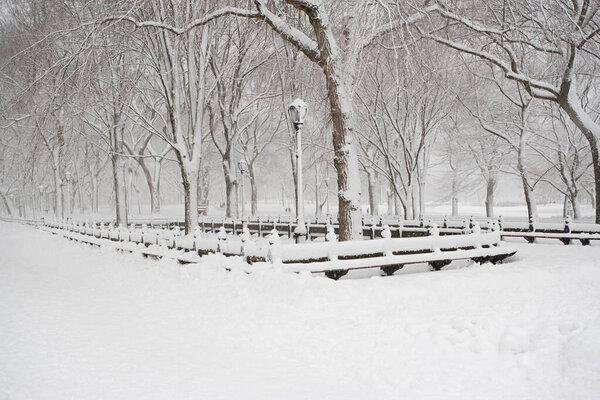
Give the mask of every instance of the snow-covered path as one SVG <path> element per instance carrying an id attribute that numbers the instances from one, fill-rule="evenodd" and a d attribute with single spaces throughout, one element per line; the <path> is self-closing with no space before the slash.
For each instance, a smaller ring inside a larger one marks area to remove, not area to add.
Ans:
<path id="1" fill-rule="evenodd" d="M 251 275 L 223 270 L 224 259 L 214 256 L 201 265 L 181 266 L 169 260 L 157 262 L 82 245 L 26 227 L 0 223 L 0 399 L 498 399 L 600 399 L 600 247 L 549 245 L 520 245 L 516 261 L 500 266 L 482 265 L 432 273 L 415 273 L 391 277 L 333 281 L 324 278 L 265 271 Z"/>

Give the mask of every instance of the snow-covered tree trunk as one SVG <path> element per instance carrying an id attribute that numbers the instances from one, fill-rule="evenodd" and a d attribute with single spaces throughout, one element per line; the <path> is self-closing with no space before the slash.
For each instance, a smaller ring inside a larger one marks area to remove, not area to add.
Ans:
<path id="1" fill-rule="evenodd" d="M 526 140 L 526 136 L 524 131 L 524 127 L 526 107 L 523 107 L 521 115 L 522 117 L 522 123 L 520 131 L 517 160 L 517 170 L 520 176 L 526 205 L 528 214 L 528 219 L 537 219 L 538 216 L 537 211 L 537 204 L 533 194 L 533 187 L 529 182 L 529 175 L 525 164 L 526 160 L 525 152 Z"/>
<path id="2" fill-rule="evenodd" d="M 419 208 L 419 217 L 424 217 L 426 211 L 425 206 L 425 184 L 426 183 L 421 180 L 420 179 L 418 186 L 418 194 L 419 204 L 418 202 Z"/>
<path id="3" fill-rule="evenodd" d="M 160 193 L 159 182 L 155 183 L 157 184 L 153 184 L 150 193 L 151 209 L 151 213 L 154 214 L 159 214 L 161 210 L 160 197 Z"/>
<path id="4" fill-rule="evenodd" d="M 224 160 L 223 165 L 223 169 L 225 181 L 226 205 L 226 217 L 231 218 L 238 218 L 237 190 L 238 183 L 235 176 L 235 172 L 232 172 L 232 168 L 230 167 L 229 163 Z"/>
<path id="5" fill-rule="evenodd" d="M 248 164 L 248 170 L 251 189 L 251 215 L 255 217 L 258 213 L 257 202 L 258 204 L 258 187 L 253 164 Z"/>
<path id="6" fill-rule="evenodd" d="M 143 173 L 149 192 L 150 198 L 150 202 L 151 214 L 156 214 L 160 213 L 160 192 L 159 188 L 160 182 L 161 160 L 154 160 L 153 172 L 151 172 L 149 167 L 143 159 L 137 159 L 138 163 Z"/>
<path id="7" fill-rule="evenodd" d="M 371 171 L 367 169 L 365 171 L 367 176 L 368 192 L 369 199 L 370 215 L 377 215 L 377 205 L 376 188 L 376 184 L 374 176 L 374 172 Z"/>
<path id="8" fill-rule="evenodd" d="M 9 202 L 6 196 L 1 192 L 0 193 L 0 197 L 8 215 L 11 216 L 12 216 L 12 210 Z"/>
<path id="9" fill-rule="evenodd" d="M 577 192 L 573 192 L 569 194 L 569 200 L 570 200 L 573 211 L 573 218 L 578 220 L 581 216 L 581 210 L 580 205 L 578 200 L 578 196 Z"/>
<path id="10" fill-rule="evenodd" d="M 334 164 L 337 173 L 338 193 L 338 216 L 340 241 L 362 239 L 362 229 L 360 203 L 360 185 L 358 161 L 354 138 L 354 127 L 351 90 L 339 75 L 334 72 L 335 68 L 327 65 L 324 69 L 327 79 L 328 96 L 334 130 L 333 136 Z"/>
<path id="11" fill-rule="evenodd" d="M 405 219 L 411 218 L 411 214 L 412 210 L 410 203 L 404 203 L 398 195 L 394 195 L 394 215 L 397 216 L 401 216 Z"/>
<path id="12" fill-rule="evenodd" d="M 496 184 L 496 177 L 491 172 L 487 179 L 486 190 L 486 198 L 485 202 L 486 214 L 486 218 L 490 218 L 494 217 L 494 196 Z"/>
<path id="13" fill-rule="evenodd" d="M 117 225 L 121 224 L 126 225 L 128 224 L 127 215 L 126 193 L 125 180 L 125 161 L 117 154 L 113 152 L 111 156 L 111 162 L 112 166 L 115 201 L 115 212 Z"/>
<path id="14" fill-rule="evenodd" d="M 537 204 L 534 197 L 532 187 L 529 182 L 527 173 L 523 166 L 517 166 L 519 167 L 522 186 L 528 213 L 528 219 L 537 219 Z"/>
<path id="15" fill-rule="evenodd" d="M 133 208 L 133 204 L 134 198 L 133 200 L 134 184 L 134 171 L 132 167 L 131 163 L 128 159 L 125 165 L 126 191 L 126 201 L 128 213 L 132 212 Z"/>
<path id="16" fill-rule="evenodd" d="M 595 223 L 600 224 L 600 155 L 599 151 L 600 143 L 600 125 L 593 121 L 587 113 L 583 109 L 574 93 L 574 88 L 568 88 L 558 99 L 558 103 L 567 114 L 571 120 L 583 134 L 587 140 L 589 145 L 592 158 L 592 166 L 594 174 L 595 200 Z"/>
<path id="17" fill-rule="evenodd" d="M 56 150 L 52 152 L 52 165 L 54 184 L 54 204 L 55 204 L 54 208 L 56 217 L 61 219 L 64 218 L 63 203 L 63 191 L 62 193 L 63 186 L 61 176 L 60 163 L 58 153 Z"/>
<path id="18" fill-rule="evenodd" d="M 419 218 L 418 199 L 418 193 L 413 186 L 411 189 L 410 201 L 411 203 L 411 217 L 414 221 L 415 220 Z"/>
<path id="19" fill-rule="evenodd" d="M 55 188 L 55 212 L 57 217 L 61 219 L 65 217 L 65 202 L 63 190 L 63 177 L 65 176 L 64 167 L 64 153 L 65 147 L 64 128 L 62 120 L 64 113 L 62 107 L 61 109 L 56 117 L 57 121 L 56 128 L 56 144 L 51 149 Z"/>
<path id="20" fill-rule="evenodd" d="M 392 188 L 389 188 L 386 194 L 387 200 L 387 214 L 391 216 L 392 215 L 394 214 L 394 196 L 395 196 Z"/>
<path id="21" fill-rule="evenodd" d="M 191 233 L 198 225 L 198 181 L 197 177 L 198 171 L 194 169 L 190 164 L 180 163 L 180 167 L 184 192 L 185 216 L 185 230 L 186 234 Z"/>
<path id="22" fill-rule="evenodd" d="M 459 205 L 458 202 L 458 198 L 455 196 L 457 195 L 453 195 L 451 199 L 451 208 L 452 206 L 451 212 L 453 217 L 457 217 L 458 216 L 459 208 L 458 210 Z"/>
<path id="23" fill-rule="evenodd" d="M 83 215 L 85 210 L 85 204 L 84 200 L 83 189 L 81 184 L 81 180 L 79 172 L 77 169 L 76 173 L 77 185 L 77 189 L 79 206 L 80 214 Z"/>

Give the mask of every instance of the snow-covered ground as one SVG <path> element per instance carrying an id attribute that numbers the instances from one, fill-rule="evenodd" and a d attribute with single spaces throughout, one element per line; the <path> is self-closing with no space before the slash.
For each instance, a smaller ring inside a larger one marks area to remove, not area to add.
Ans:
<path id="1" fill-rule="evenodd" d="M 221 266 L 237 262 L 213 256 L 201 265 L 182 266 L 168 260 L 158 262 L 77 244 L 29 227 L 0 223 L 0 399 L 477 399 L 600 399 L 600 247 L 516 244 L 520 253 L 505 265 L 463 265 L 438 272 L 406 273 L 395 276 L 334 281 L 319 277 L 264 271 L 248 275 L 238 271 L 226 272 Z"/>

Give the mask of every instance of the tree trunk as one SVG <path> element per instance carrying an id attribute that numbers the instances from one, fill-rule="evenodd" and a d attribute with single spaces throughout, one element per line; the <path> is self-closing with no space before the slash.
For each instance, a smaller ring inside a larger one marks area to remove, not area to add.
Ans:
<path id="1" fill-rule="evenodd" d="M 404 206 L 400 198 L 396 195 L 394 197 L 394 215 L 397 216 L 404 216 L 404 220 L 405 218 L 406 220 L 409 213 L 409 210 Z"/>
<path id="2" fill-rule="evenodd" d="M 366 170 L 367 179 L 368 183 L 368 190 L 370 210 L 370 215 L 373 215 L 372 216 L 377 214 L 377 202 L 376 195 L 375 180 L 373 176 L 373 172 Z"/>
<path id="3" fill-rule="evenodd" d="M 493 218 L 494 216 L 493 207 L 494 209 L 494 195 L 496 183 L 496 177 L 490 177 L 487 179 L 486 198 L 485 202 L 486 214 L 486 218 Z"/>
<path id="4" fill-rule="evenodd" d="M 572 88 L 559 96 L 558 103 L 569 116 L 571 120 L 583 134 L 587 140 L 591 151 L 594 176 L 595 198 L 595 223 L 600 225 L 600 156 L 599 152 L 600 126 L 593 121 L 585 111 L 584 111 L 574 93 L 575 89 Z"/>
<path id="5" fill-rule="evenodd" d="M 456 195 L 453 195 L 451 200 L 452 204 L 452 215 L 453 217 L 457 217 L 458 215 L 458 197 L 457 199 Z"/>
<path id="6" fill-rule="evenodd" d="M 522 131 L 520 138 L 518 151 L 517 168 L 520 175 L 524 195 L 527 208 L 528 215 L 528 219 L 537 219 L 537 205 L 535 199 L 533 195 L 533 189 L 529 183 L 528 174 L 527 170 L 525 166 L 525 157 L 524 153 L 525 141 L 524 134 Z"/>
<path id="7" fill-rule="evenodd" d="M 392 215 L 394 215 L 394 197 L 395 197 L 394 193 L 392 189 L 389 189 L 388 193 L 387 191 L 387 214 L 391 216 Z"/>
<path id="8" fill-rule="evenodd" d="M 573 211 L 573 219 L 578 220 L 581 216 L 581 212 L 579 202 L 577 196 L 578 198 L 578 193 L 574 192 L 570 192 L 569 196 L 569 200 Z"/>
<path id="9" fill-rule="evenodd" d="M 62 209 L 62 216 L 67 218 L 70 214 L 69 205 L 68 193 L 67 188 L 68 183 L 66 183 L 62 178 L 61 180 L 61 194 L 60 201 Z"/>
<path id="10" fill-rule="evenodd" d="M 337 173 L 338 194 L 339 241 L 356 240 L 363 240 L 360 204 L 360 182 L 357 155 L 354 140 L 354 127 L 351 89 L 344 81 L 344 77 L 339 74 L 334 65 L 326 63 L 323 68 L 326 76 L 328 96 L 333 126 L 334 165 Z"/>
<path id="11" fill-rule="evenodd" d="M 124 162 L 118 154 L 114 153 L 111 156 L 111 160 L 113 171 L 113 177 L 115 200 L 116 223 L 118 227 L 119 224 L 128 225 L 127 217 L 126 202 L 126 196 L 124 168 Z"/>
<path id="12" fill-rule="evenodd" d="M 2 204 L 3 202 L 4 206 L 6 209 L 9 216 L 12 216 L 12 211 L 9 203 L 8 200 L 4 194 L 0 192 L 0 197 L 2 200 Z"/>
<path id="13" fill-rule="evenodd" d="M 160 193 L 159 186 L 153 184 L 151 188 L 150 194 L 151 206 L 151 214 L 159 214 L 161 210 L 160 201 Z"/>
<path id="14" fill-rule="evenodd" d="M 425 206 L 425 183 L 420 180 L 418 187 L 418 194 L 419 204 L 418 202 L 419 208 L 419 217 L 424 217 L 426 211 Z"/>
<path id="15" fill-rule="evenodd" d="M 253 165 L 250 164 L 248 170 L 251 189 L 251 215 L 255 217 L 258 213 L 257 205 L 258 201 L 258 196 L 257 183 L 256 179 Z"/>
<path id="16" fill-rule="evenodd" d="M 76 187 L 71 182 L 70 186 L 71 185 L 69 192 L 70 192 L 69 207 L 70 213 L 72 216 L 75 212 L 75 204 L 78 191 Z"/>
<path id="17" fill-rule="evenodd" d="M 185 217 L 185 234 L 190 234 L 198 225 L 198 195 L 197 190 L 198 184 L 197 171 L 186 171 L 186 166 L 183 162 L 179 162 L 180 166 L 182 178 L 182 183 L 184 191 Z"/>
<path id="18" fill-rule="evenodd" d="M 62 183 L 60 175 L 59 167 L 55 161 L 53 167 L 54 183 L 55 189 L 54 194 L 55 194 L 54 198 L 55 206 L 54 208 L 56 217 L 60 219 L 64 218 L 63 206 Z"/>
<path id="19" fill-rule="evenodd" d="M 226 217 L 231 218 L 238 217 L 237 192 L 237 180 L 229 174 L 229 168 L 224 168 L 225 185 L 226 193 Z"/>
<path id="20" fill-rule="evenodd" d="M 592 208 L 596 209 L 595 208 L 595 199 L 593 191 L 588 189 L 589 188 L 584 188 L 584 189 L 589 196 L 590 197 L 590 201 Z"/>
<path id="21" fill-rule="evenodd" d="M 138 164 L 141 168 L 145 178 L 148 187 L 150 198 L 150 202 L 151 214 L 155 214 L 160 213 L 160 201 L 158 183 L 157 175 L 160 176 L 160 163 L 156 160 L 154 160 L 155 165 L 154 168 L 154 175 L 153 177 L 147 165 L 143 162 L 138 161 Z"/>
<path id="22" fill-rule="evenodd" d="M 24 216 L 23 202 L 22 195 L 21 191 L 19 191 L 17 199 L 17 203 L 19 216 L 21 218 L 25 217 Z"/>
<path id="23" fill-rule="evenodd" d="M 318 165 L 319 164 L 315 163 L 315 178 L 314 182 L 315 192 L 315 215 L 317 218 L 320 214 L 320 209 L 319 205 L 320 201 L 319 190 L 319 170 Z"/>
<path id="24" fill-rule="evenodd" d="M 415 220 L 419 218 L 419 210 L 417 209 L 418 205 L 418 203 L 417 194 L 413 187 L 411 193 L 410 199 L 411 199 L 412 219 Z"/>
<path id="25" fill-rule="evenodd" d="M 76 175 L 77 182 L 78 200 L 79 204 L 80 214 L 83 215 L 85 211 L 84 198 L 79 172 L 77 172 Z"/>
<path id="26" fill-rule="evenodd" d="M 133 207 L 133 200 L 134 202 L 133 196 L 134 176 L 133 169 L 128 161 L 125 166 L 125 171 L 124 171 L 126 179 L 126 202 L 128 214 L 132 213 Z"/>
<path id="27" fill-rule="evenodd" d="M 521 174 L 521 178 L 523 190 L 524 195 L 528 213 L 528 219 L 537 219 L 537 205 L 535 199 L 533 195 L 533 191 L 530 186 L 528 182 L 527 175 L 524 170 Z"/>

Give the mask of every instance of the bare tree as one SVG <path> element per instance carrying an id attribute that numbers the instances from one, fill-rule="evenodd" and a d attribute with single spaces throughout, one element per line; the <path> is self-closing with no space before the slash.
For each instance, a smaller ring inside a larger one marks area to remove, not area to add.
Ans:
<path id="1" fill-rule="evenodd" d="M 356 96 L 361 100 L 362 121 L 365 127 L 362 139 L 379 153 L 383 164 L 378 166 L 370 157 L 372 166 L 377 168 L 388 180 L 402 207 L 404 218 L 417 218 L 424 213 L 424 195 L 425 177 L 433 144 L 440 129 L 453 106 L 453 98 L 443 85 L 421 63 L 418 71 L 404 70 L 391 79 L 388 71 L 395 69 L 395 57 L 383 55 L 367 75 L 369 79 L 369 86 Z"/>
<path id="2" fill-rule="evenodd" d="M 519 85 L 511 85 L 505 86 L 506 81 L 494 74 L 490 76 L 480 75 L 472 69 L 471 74 L 476 75 L 479 79 L 472 91 L 472 96 L 467 96 L 462 99 L 462 105 L 479 124 L 484 131 L 502 140 L 511 149 L 517 160 L 514 170 L 520 179 L 529 219 L 537 219 L 537 205 L 534 193 L 535 186 L 540 181 L 533 178 L 529 169 L 530 144 L 534 131 L 533 126 L 536 116 L 531 114 L 531 110 L 535 105 L 531 96 Z M 489 89 L 485 97 L 479 94 L 482 88 Z"/>
<path id="3" fill-rule="evenodd" d="M 256 173 L 257 163 L 261 156 L 269 146 L 273 145 L 273 140 L 280 131 L 282 123 L 285 119 L 283 113 L 279 112 L 280 117 L 277 121 L 272 117 L 277 114 L 277 106 L 273 100 L 267 102 L 266 106 L 259 102 L 256 103 L 253 114 L 250 118 L 252 123 L 245 128 L 238 137 L 239 146 L 241 150 L 241 154 L 247 168 L 251 189 L 251 215 L 255 216 L 258 212 L 258 186 Z"/>
<path id="4" fill-rule="evenodd" d="M 548 108 L 550 126 L 546 129 L 540 131 L 537 135 L 538 139 L 533 147 L 542 159 L 548 164 L 550 169 L 555 172 L 554 177 L 550 174 L 544 174 L 544 180 L 565 197 L 570 204 L 573 211 L 573 216 L 576 220 L 581 217 L 580 204 L 580 195 L 583 191 L 583 184 L 591 162 L 591 155 L 585 142 L 585 138 L 571 122 L 567 120 L 565 114 L 555 106 Z"/>
<path id="5" fill-rule="evenodd" d="M 220 35 L 222 39 L 214 43 L 209 61 L 210 69 L 216 82 L 216 89 L 214 93 L 214 99 L 209 105 L 210 119 L 210 133 L 214 144 L 221 156 L 226 190 L 226 217 L 238 216 L 237 194 L 238 190 L 237 169 L 235 157 L 237 143 L 242 132 L 247 132 L 255 121 L 259 113 L 254 112 L 256 103 L 263 99 L 276 96 L 270 90 L 273 76 L 266 76 L 267 80 L 258 85 L 249 86 L 250 79 L 257 70 L 271 59 L 271 54 L 257 51 L 256 46 L 264 38 L 257 30 L 255 24 L 247 21 L 234 21 L 234 24 L 225 24 Z"/>
<path id="6" fill-rule="evenodd" d="M 500 71 L 508 79 L 519 83 L 531 97 L 553 102 L 559 105 L 587 139 L 592 155 L 596 194 L 596 223 L 600 223 L 600 157 L 599 149 L 600 139 L 600 126 L 586 107 L 578 82 L 588 72 L 589 66 L 597 60 L 600 48 L 600 22 L 599 3 L 590 0 L 570 1 L 551 0 L 547 2 L 507 0 L 487 2 L 483 5 L 473 0 L 454 4 L 436 1 L 426 11 L 432 18 L 427 19 L 428 23 L 421 26 L 413 25 L 421 36 L 484 61 Z M 469 41 L 464 41 L 465 34 L 469 34 Z"/>
<path id="7" fill-rule="evenodd" d="M 152 93 L 160 95 L 162 99 L 159 112 L 161 124 L 165 129 L 161 130 L 141 116 L 145 127 L 168 144 L 173 150 L 180 168 L 185 201 L 185 231 L 190 234 L 198 223 L 198 177 L 202 154 L 202 137 L 205 121 L 205 110 L 207 90 L 206 72 L 208 67 L 209 27 L 205 25 L 201 29 L 177 33 L 167 29 L 148 29 L 140 31 L 140 43 L 148 59 L 150 76 L 157 77 L 157 81 L 149 81 L 149 86 L 153 88 Z M 153 18 L 160 24 L 174 23 L 182 26 L 195 20 L 205 12 L 201 1 L 180 1 L 171 3 L 161 0 L 150 2 L 146 9 L 139 10 L 138 18 Z M 153 99 L 147 95 L 140 97 L 147 107 L 154 107 Z"/>

